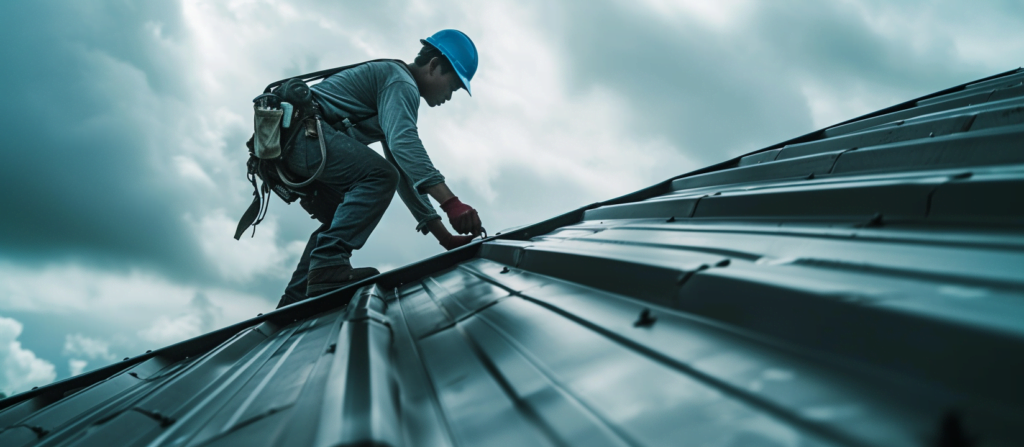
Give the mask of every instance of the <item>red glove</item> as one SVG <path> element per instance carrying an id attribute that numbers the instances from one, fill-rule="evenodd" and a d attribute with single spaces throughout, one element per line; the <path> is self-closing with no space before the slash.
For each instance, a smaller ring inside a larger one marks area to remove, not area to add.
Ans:
<path id="1" fill-rule="evenodd" d="M 441 204 L 441 208 L 448 215 L 449 221 L 455 231 L 461 234 L 471 234 L 475 236 L 480 234 L 482 230 L 481 222 L 476 211 L 471 207 L 459 201 L 458 197 L 453 197 Z"/>
<path id="2" fill-rule="evenodd" d="M 446 250 L 452 250 L 468 244 L 476 237 L 471 235 L 465 236 L 453 236 L 449 235 L 447 239 L 438 241 Z"/>

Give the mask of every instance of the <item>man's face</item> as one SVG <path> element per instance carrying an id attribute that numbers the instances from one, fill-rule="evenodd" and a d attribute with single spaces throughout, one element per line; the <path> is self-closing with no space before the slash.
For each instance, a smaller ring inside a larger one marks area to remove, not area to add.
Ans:
<path id="1" fill-rule="evenodd" d="M 422 83 L 420 90 L 421 95 L 430 107 L 438 106 L 450 100 L 454 92 L 462 88 L 462 84 L 457 74 L 453 71 L 443 74 L 440 61 L 436 58 L 431 61 L 428 67 L 429 71 Z"/>

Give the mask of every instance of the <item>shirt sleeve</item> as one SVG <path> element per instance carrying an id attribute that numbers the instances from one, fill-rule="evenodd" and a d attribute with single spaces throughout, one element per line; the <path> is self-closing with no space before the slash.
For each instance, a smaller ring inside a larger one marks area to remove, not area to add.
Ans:
<path id="1" fill-rule="evenodd" d="M 395 82 L 380 90 L 378 97 L 378 119 L 387 144 L 394 157 L 394 161 L 417 193 L 424 194 L 426 188 L 445 182 L 444 177 L 433 165 L 418 135 L 417 125 L 419 100 L 419 93 L 415 86 L 405 82 Z"/>
<path id="2" fill-rule="evenodd" d="M 397 187 L 398 194 L 417 222 L 416 230 L 425 234 L 427 233 L 426 225 L 432 220 L 440 219 L 432 205 L 427 195 L 418 193 L 413 187 L 409 176 L 400 168 L 398 168 L 400 178 Z M 395 159 L 393 153 L 387 144 L 382 142 L 382 145 L 386 159 L 393 164 L 395 164 Z"/>

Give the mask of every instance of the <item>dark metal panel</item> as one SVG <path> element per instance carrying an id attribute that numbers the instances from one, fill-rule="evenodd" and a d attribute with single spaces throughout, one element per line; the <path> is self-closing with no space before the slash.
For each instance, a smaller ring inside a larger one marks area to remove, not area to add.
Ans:
<path id="1" fill-rule="evenodd" d="M 445 333 L 465 341 L 474 355 L 473 359 L 479 361 L 503 392 L 514 403 L 516 408 L 538 433 L 556 444 L 563 445 L 570 442 L 583 443 L 587 445 L 626 445 L 614 431 L 549 378 L 529 357 L 529 353 L 517 350 L 514 342 L 487 322 L 484 316 L 506 301 L 501 301 L 464 320 L 454 327 L 424 340 L 421 345 Z M 490 265 L 482 265 L 478 261 L 474 268 L 439 274 L 430 280 L 450 284 L 454 279 L 470 288 L 482 286 L 497 287 L 491 282 L 482 280 L 477 273 L 478 268 L 490 269 Z M 440 296 L 438 300 L 449 301 L 453 298 Z"/>
<path id="2" fill-rule="evenodd" d="M 75 440 L 74 445 L 86 446 L 95 445 L 108 445 L 110 439 L 120 439 L 123 446 L 149 442 L 179 419 L 186 419 L 190 411 L 201 409 L 216 396 L 218 388 L 231 383 L 228 376 L 232 371 L 238 373 L 246 369 L 241 359 L 249 357 L 252 349 L 267 339 L 269 335 L 256 328 L 252 328 L 237 335 L 171 378 L 154 392 L 134 403 L 132 407 L 93 426 L 81 437 Z"/>
<path id="3" fill-rule="evenodd" d="M 746 267 L 740 263 L 728 268 L 709 270 L 697 274 L 683 286 L 675 308 L 844 359 L 866 365 L 879 365 L 890 371 L 911 377 L 921 384 L 940 384 L 951 389 L 962 390 L 1008 406 L 1024 398 L 1024 383 L 1019 381 L 1019 373 L 1024 367 L 1024 358 L 1006 359 L 1005 352 L 1022 352 L 1024 340 L 1019 322 L 1012 333 L 1007 326 L 997 327 L 987 317 L 983 326 L 957 312 L 966 310 L 961 297 L 950 293 L 942 294 L 943 286 L 958 292 L 957 285 L 886 278 L 878 275 L 785 265 Z M 1020 298 L 992 293 L 973 303 L 976 307 L 990 301 L 989 310 L 1013 310 L 1006 320 L 1024 317 L 1022 307 L 1011 302 Z"/>
<path id="4" fill-rule="evenodd" d="M 921 119 L 900 121 L 854 133 L 817 141 L 787 146 L 782 149 L 777 159 L 782 160 L 825 152 L 861 148 L 917 139 L 934 137 L 967 131 L 975 118 L 974 115 L 960 115 L 935 119 Z"/>
<path id="5" fill-rule="evenodd" d="M 833 234 L 818 232 L 794 231 L 781 233 L 773 232 L 777 227 L 746 226 L 673 229 L 671 223 L 658 226 L 618 227 L 579 241 L 611 242 L 622 246 L 630 244 L 638 257 L 643 255 L 646 246 L 655 246 L 682 251 L 700 252 L 719 255 L 732 260 L 739 259 L 766 264 L 798 262 L 836 265 L 857 266 L 889 276 L 904 276 L 939 279 L 1002 289 L 1024 289 L 1024 253 L 1008 250 L 1012 241 L 1004 239 L 994 242 L 990 247 L 969 247 L 957 244 L 957 234 L 951 235 L 947 244 L 939 240 L 900 240 L 901 231 L 860 229 Z"/>
<path id="6" fill-rule="evenodd" d="M 927 395 L 912 394 L 904 387 L 822 364 L 821 359 L 809 359 L 743 334 L 662 308 L 534 275 L 536 285 L 524 297 L 637 352 L 668 363 L 685 372 L 721 388 L 736 399 L 775 413 L 800 425 L 808 424 L 812 430 L 838 434 L 840 438 L 861 438 L 877 445 L 915 444 L 918 433 L 930 431 L 941 414 L 937 410 L 941 403 Z M 653 321 L 648 325 L 636 326 L 637 318 L 646 309 Z M 480 273 L 489 280 L 500 281 L 504 278 L 494 274 Z"/>
<path id="7" fill-rule="evenodd" d="M 481 248 L 480 257 L 490 259 L 508 265 L 516 265 L 521 258 L 522 249 L 533 244 L 529 241 L 495 240 L 484 243 Z"/>
<path id="8" fill-rule="evenodd" d="M 973 97 L 976 95 L 986 94 L 990 96 L 994 92 L 1000 88 L 996 88 L 991 87 L 987 88 L 967 88 L 961 91 L 933 98 L 921 100 L 917 102 L 918 107 L 946 102 L 959 99 Z"/>
<path id="9" fill-rule="evenodd" d="M 394 323 L 391 327 L 394 332 L 394 352 L 395 374 L 400 384 L 399 396 L 403 429 L 403 446 L 449 447 L 454 445 L 450 427 L 445 417 L 432 382 L 426 371 L 425 364 L 408 326 L 408 317 L 404 308 L 404 300 L 396 299 L 387 309 Z M 400 292 L 396 288 L 395 297 Z M 407 284 L 406 288 L 415 287 Z"/>
<path id="10" fill-rule="evenodd" d="M 399 301 L 401 302 L 407 316 L 407 322 L 411 335 L 417 339 L 452 325 L 454 321 L 435 300 L 433 296 L 429 294 L 423 284 L 417 284 L 412 286 L 405 286 L 401 289 Z"/>
<path id="11" fill-rule="evenodd" d="M 499 377 L 494 377 L 493 366 L 488 359 L 477 353 L 472 341 L 455 327 L 419 340 L 418 345 L 448 422 L 459 445 L 527 445 L 550 446 L 558 444 L 545 431 L 543 424 L 525 410 L 523 403 L 503 385 Z"/>
<path id="12" fill-rule="evenodd" d="M 1014 98 L 1018 98 L 1024 95 L 1024 85 L 1019 84 L 1012 87 L 996 90 L 989 99 L 989 101 L 999 101 Z"/>
<path id="13" fill-rule="evenodd" d="M 3 436 L 0 440 L 7 447 L 16 447 L 30 444 L 38 440 L 48 433 L 41 430 L 36 427 L 23 425 L 16 425 L 7 428 L 2 432 Z"/>
<path id="14" fill-rule="evenodd" d="M 137 387 L 147 387 L 146 381 L 154 380 L 153 376 L 168 365 L 168 360 L 161 358 L 152 358 L 121 373 L 74 394 L 58 402 L 41 409 L 30 416 L 18 421 L 18 425 L 31 428 L 40 440 L 45 439 L 61 438 L 59 431 L 68 428 L 64 425 L 70 422 L 72 427 L 76 426 L 74 419 L 84 413 L 104 413 L 117 406 L 120 399 L 131 396 L 130 390 Z M 23 444 L 10 439 L 14 432 L 2 431 L 0 435 L 0 444 L 13 447 Z"/>
<path id="15" fill-rule="evenodd" d="M 331 367 L 332 373 L 326 377 L 323 407 L 318 415 L 312 415 L 320 418 L 314 445 L 326 447 L 338 445 L 399 445 L 402 437 L 398 404 L 399 388 L 391 372 L 393 368 L 389 349 L 393 342 L 392 323 L 383 314 L 383 300 L 376 287 L 367 287 L 357 293 L 358 301 L 354 300 L 349 306 L 347 318 L 341 329 Z"/>
<path id="16" fill-rule="evenodd" d="M 444 274 L 436 275 L 423 281 L 423 286 L 444 309 L 446 313 L 452 321 L 458 321 L 479 310 L 509 296 L 507 291 L 491 284 L 479 281 L 476 277 L 459 269 L 455 269 Z"/>
<path id="17" fill-rule="evenodd" d="M 615 219 L 631 219 L 670 216 L 687 217 L 691 215 L 700 197 L 691 198 L 676 198 L 668 200 L 654 200 L 616 205 L 603 206 L 599 208 L 588 210 L 584 213 L 583 220 Z"/>
<path id="18" fill-rule="evenodd" d="M 833 170 L 834 173 L 844 173 L 880 171 L 913 170 L 1024 163 L 1024 125 L 1017 125 L 950 135 L 949 136 L 878 146 L 847 152 L 841 155 Z"/>
<path id="19" fill-rule="evenodd" d="M 931 120 L 940 120 L 946 118 L 957 116 L 974 115 L 978 117 L 993 111 L 1006 109 L 1010 109 L 1024 105 L 1024 98 L 1020 97 L 1017 97 L 1008 99 L 996 101 L 991 100 L 985 103 L 950 109 L 904 120 L 905 123 L 912 123 Z M 877 125 L 867 129 L 864 131 L 892 126 L 897 121 Z M 971 130 L 979 130 L 975 124 L 971 124 Z"/>
<path id="20" fill-rule="evenodd" d="M 292 439 L 283 438 L 282 432 L 297 420 L 292 411 L 284 411 L 278 413 L 270 414 L 258 420 L 251 421 L 247 424 L 235 426 L 232 430 L 224 432 L 215 437 L 206 439 L 200 445 L 205 447 L 264 446 L 310 445 L 306 436 Z M 160 444 L 148 444 L 154 446 Z M 180 445 L 173 443 L 169 445 Z"/>
<path id="21" fill-rule="evenodd" d="M 678 190 L 710 186 L 770 180 L 782 180 L 796 178 L 805 178 L 827 174 L 831 172 L 833 165 L 843 151 L 833 151 L 835 152 L 824 153 L 753 165 L 677 179 L 672 184 L 673 189 Z"/>
<path id="22" fill-rule="evenodd" d="M 980 130 L 997 127 L 1024 124 L 1024 105 L 1018 104 L 998 108 L 977 113 L 976 118 L 971 126 L 971 130 Z"/>
<path id="23" fill-rule="evenodd" d="M 984 81 L 971 83 L 966 85 L 967 90 L 968 89 L 999 88 L 1009 87 L 1021 83 L 1024 79 L 1024 69 L 1017 69 L 1011 74 Z"/>
<path id="24" fill-rule="evenodd" d="M 543 425 L 543 431 L 559 445 L 574 444 L 592 446 L 621 446 L 636 445 L 623 434 L 618 432 L 561 385 L 552 379 L 551 374 L 534 360 L 530 351 L 516 341 L 512 336 L 490 322 L 488 316 L 493 313 L 489 309 L 477 317 L 469 320 L 460 328 L 463 334 L 472 339 L 480 355 L 493 365 L 492 374 L 499 375 L 508 393 L 512 394 L 524 411 L 530 413 L 538 425 Z"/>
<path id="25" fill-rule="evenodd" d="M 263 424 L 263 418 L 280 413 L 290 413 L 317 362 L 324 353 L 326 338 L 337 329 L 338 312 L 318 315 L 273 332 L 271 336 L 261 344 L 252 347 L 249 354 L 219 380 L 219 385 L 202 393 L 203 400 L 189 405 L 189 410 L 178 417 L 176 423 L 153 440 L 151 444 L 200 445 L 240 430 L 250 430 L 250 425 Z M 266 445 L 272 445 L 273 436 L 265 440 Z"/>
<path id="26" fill-rule="evenodd" d="M 475 275 L 489 277 L 500 276 L 502 281 L 494 283 L 505 289 L 510 291 L 513 295 L 537 286 L 544 283 L 539 281 L 535 278 L 536 274 L 519 269 L 514 269 L 507 265 L 486 259 L 478 259 L 463 264 L 460 268 Z M 552 278 L 546 278 L 547 282 Z"/>
<path id="27" fill-rule="evenodd" d="M 928 196 L 938 183 L 945 181 L 947 177 L 935 177 L 903 181 L 891 181 L 815 182 L 809 181 L 802 187 L 765 188 L 756 190 L 732 192 L 726 192 L 701 199 L 693 213 L 693 218 L 790 218 L 833 219 L 837 218 L 871 220 L 873 216 L 880 215 L 888 219 L 925 218 L 927 211 Z"/>
<path id="28" fill-rule="evenodd" d="M 930 114 L 987 102 L 992 93 L 991 91 L 983 91 L 979 92 L 973 92 L 968 96 L 950 100 L 945 100 L 934 103 L 897 111 L 887 114 L 852 122 L 847 124 L 833 127 L 825 130 L 825 137 L 829 138 L 856 132 L 876 126 Z"/>
<path id="29" fill-rule="evenodd" d="M 1024 165 L 1012 171 L 994 172 L 982 172 L 951 181 L 938 187 L 932 197 L 929 218 L 951 221 L 977 223 L 994 223 L 1012 225 L 1019 229 L 1024 222 Z"/>
<path id="30" fill-rule="evenodd" d="M 770 445 L 774 443 L 806 445 L 831 444 L 793 424 L 730 394 L 717 384 L 694 378 L 675 365 L 662 362 L 567 318 L 535 303 L 511 298 L 481 313 L 479 317 L 507 334 L 560 386 L 628 439 L 635 440 L 636 445 L 674 445 L 690 443 L 697 445 Z"/>
<path id="31" fill-rule="evenodd" d="M 520 267 L 526 270 L 661 304 L 669 303 L 675 295 L 680 283 L 695 271 L 723 261 L 724 257 L 717 255 L 649 247 L 641 250 L 619 244 L 603 244 L 571 242 L 557 244 L 539 245 L 527 249 Z M 631 277 L 630 281 L 622 280 Z"/>
<path id="32" fill-rule="evenodd" d="M 773 149 L 744 156 L 739 159 L 738 166 L 741 167 L 774 161 L 781 150 L 781 149 Z"/>
<path id="33" fill-rule="evenodd" d="M 2 440 L 4 430 L 43 408 L 53 402 L 51 400 L 41 396 L 24 401 L 6 408 L 0 412 L 0 440 Z"/>
<path id="34" fill-rule="evenodd" d="M 575 237 L 583 237 L 588 236 L 606 229 L 603 225 L 593 226 L 586 226 L 574 225 L 561 228 L 552 232 L 532 238 L 533 241 L 541 241 L 551 239 L 559 239 Z"/>
<path id="35" fill-rule="evenodd" d="M 856 130 L 838 135 L 823 135 L 818 138 L 788 144 L 784 146 L 794 146 L 808 142 L 821 141 L 834 138 L 839 138 L 848 134 L 867 132 L 874 130 L 892 127 L 902 120 L 905 125 L 923 121 L 941 120 L 952 117 L 973 115 L 978 116 L 995 110 L 1010 109 L 1024 105 L 1024 97 L 1017 97 L 995 101 L 991 99 L 983 103 L 945 109 L 925 114 L 902 118 L 875 122 L 871 126 L 860 127 Z M 971 130 L 980 130 L 975 124 L 971 124 Z"/>

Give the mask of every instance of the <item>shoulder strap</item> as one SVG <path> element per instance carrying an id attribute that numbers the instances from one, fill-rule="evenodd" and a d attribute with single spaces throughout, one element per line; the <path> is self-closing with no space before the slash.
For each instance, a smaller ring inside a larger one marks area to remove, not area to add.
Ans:
<path id="1" fill-rule="evenodd" d="M 298 78 L 307 83 L 318 80 L 321 80 L 330 76 L 346 70 L 372 62 L 388 61 L 398 63 L 404 66 L 406 64 L 402 61 L 397 59 L 377 59 L 353 64 L 309 73 L 299 76 L 284 79 L 271 83 L 265 88 L 264 93 L 269 93 L 274 88 L 282 84 L 289 79 Z"/>

